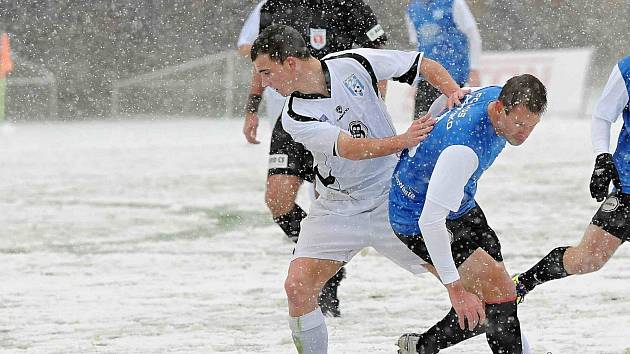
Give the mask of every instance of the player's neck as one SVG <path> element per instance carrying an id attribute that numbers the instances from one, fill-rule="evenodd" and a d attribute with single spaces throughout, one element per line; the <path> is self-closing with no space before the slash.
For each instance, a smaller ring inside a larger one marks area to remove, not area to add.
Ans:
<path id="1" fill-rule="evenodd" d="M 312 58 L 303 63 L 303 73 L 299 81 L 301 84 L 298 91 L 304 94 L 320 94 L 324 96 L 328 96 L 330 95 L 324 72 L 320 61 L 316 58 Z"/>

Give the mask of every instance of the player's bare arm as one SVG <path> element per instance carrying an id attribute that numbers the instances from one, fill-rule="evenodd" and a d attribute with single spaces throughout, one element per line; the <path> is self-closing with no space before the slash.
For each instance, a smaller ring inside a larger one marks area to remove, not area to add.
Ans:
<path id="1" fill-rule="evenodd" d="M 253 69 L 249 95 L 246 107 L 245 119 L 243 129 L 243 133 L 247 141 L 252 144 L 258 144 L 261 142 L 256 139 L 259 122 L 258 113 L 258 108 L 262 98 L 262 93 L 263 89 L 261 76 Z"/>
<path id="2" fill-rule="evenodd" d="M 435 61 L 427 58 L 422 58 L 419 70 L 419 72 L 430 84 L 438 89 L 448 97 L 447 104 L 449 109 L 456 105 L 461 105 L 461 98 L 471 90 L 462 90 L 457 83 L 452 78 L 446 69 L 442 65 Z"/>
<path id="3" fill-rule="evenodd" d="M 418 120 L 414 121 L 405 133 L 391 137 L 379 139 L 367 138 L 353 138 L 346 134 L 340 133 L 337 142 L 337 147 L 339 156 L 352 160 L 360 160 L 385 156 L 398 152 L 406 148 L 416 146 L 419 142 L 424 140 L 432 129 L 436 121 L 428 114 Z"/>

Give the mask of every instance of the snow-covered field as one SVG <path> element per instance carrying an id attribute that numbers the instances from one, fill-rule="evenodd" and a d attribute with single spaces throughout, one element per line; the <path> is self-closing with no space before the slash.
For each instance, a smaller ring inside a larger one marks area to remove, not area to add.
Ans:
<path id="1" fill-rule="evenodd" d="M 292 248 L 266 211 L 263 198 L 269 128 L 261 125 L 262 145 L 246 145 L 241 133 L 241 120 L 129 120 L 98 122 L 20 124 L 0 129 L 0 353 L 293 353 L 287 322 L 286 302 L 282 286 Z M 507 148 L 481 182 L 477 199 L 502 240 L 504 255 L 509 272 L 523 271 L 554 247 L 577 243 L 597 206 L 587 193 L 592 164 L 587 120 L 562 120 L 548 115 L 523 147 Z M 560 280 L 537 288 L 519 309 L 522 326 L 536 353 L 630 353 L 630 247 L 624 244 L 610 262 L 599 273 Z M 328 320 L 331 353 L 395 353 L 394 343 L 401 332 L 425 330 L 444 315 L 450 306 L 446 293 L 434 277 L 414 278 L 371 250 L 364 251 L 348 265 L 348 277 L 341 285 L 342 317 Z M 448 353 L 490 353 L 483 336 L 444 351 Z"/>

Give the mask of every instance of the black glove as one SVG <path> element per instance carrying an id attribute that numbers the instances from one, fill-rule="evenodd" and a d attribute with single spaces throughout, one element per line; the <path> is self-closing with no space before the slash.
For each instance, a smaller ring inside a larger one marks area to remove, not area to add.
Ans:
<path id="1" fill-rule="evenodd" d="M 612 181 L 616 189 L 621 190 L 621 184 L 616 167 L 615 167 L 612 155 L 609 153 L 601 153 L 596 158 L 594 169 L 590 181 L 590 190 L 591 196 L 599 202 L 603 201 L 607 197 L 610 183 Z"/>

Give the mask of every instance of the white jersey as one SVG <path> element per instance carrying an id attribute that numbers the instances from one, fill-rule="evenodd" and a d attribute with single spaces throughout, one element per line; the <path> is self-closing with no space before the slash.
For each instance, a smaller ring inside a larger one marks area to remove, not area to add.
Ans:
<path id="1" fill-rule="evenodd" d="M 316 188 L 320 196 L 318 200 L 323 207 L 339 215 L 354 215 L 374 208 L 387 198 L 392 174 L 398 158 L 393 155 L 378 158 L 356 161 L 338 157 L 336 144 L 339 134 L 348 134 L 355 138 L 386 138 L 396 134 L 393 124 L 384 104 L 378 93 L 377 81 L 391 79 L 412 84 L 418 75 L 419 64 L 422 59 L 422 53 L 390 50 L 361 48 L 330 54 L 322 59 L 322 68 L 327 79 L 329 97 L 316 94 L 303 94 L 295 91 L 285 103 L 282 115 L 282 123 L 285 130 L 298 142 L 302 143 L 313 153 L 314 159 L 313 165 L 317 180 Z"/>

